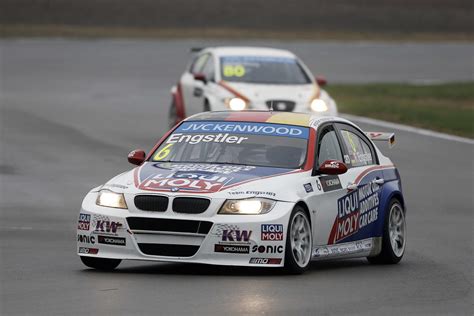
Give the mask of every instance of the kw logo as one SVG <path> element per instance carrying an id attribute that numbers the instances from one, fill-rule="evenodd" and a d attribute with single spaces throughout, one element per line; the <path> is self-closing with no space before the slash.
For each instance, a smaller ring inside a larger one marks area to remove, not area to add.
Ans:
<path id="1" fill-rule="evenodd" d="M 251 236 L 252 231 L 242 230 L 223 230 L 222 241 L 237 242 L 248 242 Z"/>

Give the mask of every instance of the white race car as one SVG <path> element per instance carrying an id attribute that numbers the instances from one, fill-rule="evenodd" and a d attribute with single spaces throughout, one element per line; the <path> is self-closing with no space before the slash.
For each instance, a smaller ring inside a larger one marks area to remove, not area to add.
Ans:
<path id="1" fill-rule="evenodd" d="M 260 111 L 199 113 L 183 121 L 161 139 L 147 157 L 142 150 L 131 151 L 128 161 L 139 166 L 113 178 L 105 184 L 91 190 L 84 199 L 78 220 L 77 235 L 77 251 L 85 266 L 101 269 L 115 269 L 123 259 L 214 264 L 218 265 L 283 267 L 294 273 L 304 272 L 311 260 L 333 258 L 368 257 L 370 262 L 396 263 L 403 257 L 405 246 L 405 207 L 399 174 L 393 163 L 378 150 L 371 139 L 393 141 L 393 133 L 365 133 L 349 121 L 333 117 L 322 118 L 302 113 Z"/>
<path id="2" fill-rule="evenodd" d="M 169 122 L 170 128 L 186 117 L 205 111 L 228 110 L 267 110 L 271 108 L 275 111 L 302 112 L 312 113 L 319 116 L 337 116 L 336 104 L 326 91 L 319 87 L 326 84 L 326 80 L 321 77 L 316 79 L 302 61 L 289 51 L 278 49 L 251 47 L 214 47 L 202 49 L 194 49 L 196 53 L 176 85 L 171 89 L 172 99 L 169 115 Z"/>

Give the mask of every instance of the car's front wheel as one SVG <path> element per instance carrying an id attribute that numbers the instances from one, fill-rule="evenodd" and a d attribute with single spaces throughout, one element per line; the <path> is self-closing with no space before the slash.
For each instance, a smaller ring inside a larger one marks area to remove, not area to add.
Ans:
<path id="1" fill-rule="evenodd" d="M 290 273 L 299 274 L 303 273 L 309 266 L 311 260 L 312 246 L 311 224 L 307 214 L 301 206 L 296 206 L 293 210 L 290 219 L 287 233 L 285 257 L 285 270 Z"/>
<path id="2" fill-rule="evenodd" d="M 382 241 L 382 249 L 379 255 L 367 258 L 370 263 L 379 264 L 396 264 L 401 260 L 404 254 L 406 243 L 406 230 L 405 213 L 401 204 L 398 200 L 394 199 L 390 202 L 388 211 L 385 217 Z"/>
<path id="3" fill-rule="evenodd" d="M 178 117 L 176 105 L 174 101 L 174 99 L 171 103 L 169 111 L 168 120 L 168 124 L 170 129 L 174 127 L 178 122 Z"/>
<path id="4" fill-rule="evenodd" d="M 80 256 L 82 263 L 88 267 L 100 270 L 110 270 L 108 271 L 115 269 L 121 262 L 121 260 L 119 259 L 96 258 L 83 256 Z"/>

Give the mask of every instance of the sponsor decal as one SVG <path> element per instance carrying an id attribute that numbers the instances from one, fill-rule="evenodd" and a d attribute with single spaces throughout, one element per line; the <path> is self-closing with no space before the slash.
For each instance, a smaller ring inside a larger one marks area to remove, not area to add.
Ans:
<path id="1" fill-rule="evenodd" d="M 101 232 L 112 233 L 116 233 L 118 228 L 122 227 L 122 223 L 113 221 L 106 221 L 98 220 L 97 223 L 95 230 L 95 232 Z"/>
<path id="2" fill-rule="evenodd" d="M 277 194 L 273 192 L 257 191 L 252 191 L 248 190 L 250 191 L 229 191 L 228 193 L 231 195 L 243 195 L 262 196 L 266 196 L 275 197 L 276 195 Z"/>
<path id="3" fill-rule="evenodd" d="M 94 254 L 94 255 L 98 253 L 99 251 L 99 249 L 95 248 L 79 247 L 79 251 L 78 252 L 82 254 Z"/>
<path id="4" fill-rule="evenodd" d="M 340 163 L 337 161 L 332 161 L 328 163 L 325 163 L 323 167 L 329 169 L 339 169 L 340 167 Z"/>
<path id="5" fill-rule="evenodd" d="M 223 231 L 226 230 L 226 231 L 233 230 L 240 230 L 240 227 L 236 225 L 230 224 L 215 224 L 213 229 L 211 235 L 217 237 L 222 237 L 223 235 Z"/>
<path id="6" fill-rule="evenodd" d="M 337 176 L 332 175 L 330 176 L 323 176 L 319 177 L 320 182 L 324 192 L 327 192 L 339 189 L 342 189 L 341 183 L 339 177 Z"/>
<path id="7" fill-rule="evenodd" d="M 304 184 L 305 191 L 308 193 L 313 192 L 313 188 L 311 184 L 312 183 L 308 183 Z"/>
<path id="8" fill-rule="evenodd" d="M 142 183 L 142 186 L 147 189 L 169 189 L 172 191 L 178 191 L 175 189 L 185 189 L 201 191 L 217 191 L 225 185 L 231 178 L 214 174 L 206 171 L 178 171 L 167 175 L 163 173 L 156 174 L 151 178 Z"/>
<path id="9" fill-rule="evenodd" d="M 95 236 L 86 235 L 82 234 L 78 234 L 80 235 L 77 235 L 77 241 L 81 243 L 95 244 Z"/>
<path id="10" fill-rule="evenodd" d="M 283 239 L 283 225 L 281 224 L 262 224 L 261 227 L 261 240 L 264 241 L 282 241 Z"/>
<path id="11" fill-rule="evenodd" d="M 231 135 L 227 133 L 223 134 L 222 133 L 216 134 L 191 134 L 173 133 L 166 141 L 167 144 L 184 143 L 191 145 L 195 145 L 196 144 L 214 142 L 214 143 L 241 144 L 243 141 L 248 139 L 248 137 L 242 137 Z"/>
<path id="12" fill-rule="evenodd" d="M 338 213 L 330 236 L 329 244 L 336 243 L 358 232 L 362 228 L 374 222 L 378 219 L 379 193 L 379 185 L 374 182 L 369 183 L 361 186 L 356 190 L 350 192 L 346 195 L 337 200 Z"/>
<path id="13" fill-rule="evenodd" d="M 249 261 L 250 264 L 280 264 L 282 260 L 281 258 L 251 258 Z"/>
<path id="14" fill-rule="evenodd" d="M 89 214 L 84 214 L 80 213 L 78 221 L 78 230 L 84 230 L 88 231 L 90 229 L 90 225 L 91 215 Z"/>
<path id="15" fill-rule="evenodd" d="M 174 131 L 177 133 L 219 133 L 223 133 L 242 134 L 259 135 L 278 136 L 300 138 L 308 139 L 309 133 L 309 129 L 306 127 L 302 127 L 290 125 L 265 123 L 243 122 L 184 122 Z M 214 135 L 205 135 L 208 136 L 216 136 Z M 203 134 L 198 136 L 204 136 Z"/>
<path id="16" fill-rule="evenodd" d="M 246 182 L 268 177 L 272 177 L 296 171 L 291 169 L 267 167 L 221 165 L 203 164 L 174 163 L 147 163 L 138 169 L 134 174 L 136 186 L 140 189 L 151 191 L 170 191 L 178 189 L 180 192 L 201 193 L 211 193 L 220 191 L 237 185 Z M 265 195 L 271 197 L 276 194 L 272 192 L 256 191 L 250 191 L 256 195 Z"/>
<path id="17" fill-rule="evenodd" d="M 222 241 L 225 242 L 249 242 L 250 237 L 253 231 L 249 230 L 223 230 L 222 233 Z"/>
<path id="18" fill-rule="evenodd" d="M 217 252 L 227 253 L 242 254 L 248 254 L 250 250 L 250 247 L 245 245 L 233 245 L 219 244 L 215 244 L 214 247 L 214 251 Z"/>
<path id="19" fill-rule="evenodd" d="M 314 249 L 312 255 L 316 258 L 321 257 L 336 256 L 363 252 L 370 251 L 373 246 L 373 242 L 372 238 L 367 239 L 346 243 L 331 245 L 322 247 L 318 247 Z"/>
<path id="20" fill-rule="evenodd" d="M 113 188 L 128 189 L 128 186 L 117 184 L 106 184 L 101 187 L 103 188 L 108 188 L 106 187 Z"/>
<path id="21" fill-rule="evenodd" d="M 277 253 L 283 253 L 283 245 L 254 245 L 252 248 L 252 252 L 264 253 L 268 253 L 272 254 Z"/>
<path id="22" fill-rule="evenodd" d="M 126 238 L 116 237 L 105 236 L 99 235 L 98 238 L 98 243 L 102 244 L 113 245 L 122 246 L 126 246 Z"/>
<path id="23" fill-rule="evenodd" d="M 157 163 L 152 165 L 154 167 L 160 169 L 174 171 L 172 172 L 181 171 L 186 171 L 204 172 L 208 175 L 213 174 L 221 174 L 226 175 L 238 172 L 242 172 L 251 171 L 258 167 L 252 166 L 226 165 L 218 164 L 204 164 L 182 163 Z"/>
<path id="24" fill-rule="evenodd" d="M 95 228 L 94 229 L 94 233 L 103 233 L 115 235 L 117 232 L 117 230 L 123 227 L 122 223 L 118 221 L 112 221 L 108 216 L 98 215 L 94 215 L 93 221 L 92 222 Z"/>

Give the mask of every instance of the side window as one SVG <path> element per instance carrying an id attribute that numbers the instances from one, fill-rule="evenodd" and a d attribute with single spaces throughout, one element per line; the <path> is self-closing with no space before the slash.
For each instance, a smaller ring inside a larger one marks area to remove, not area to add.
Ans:
<path id="1" fill-rule="evenodd" d="M 375 164 L 375 160 L 373 156 L 372 152 L 369 146 L 363 139 L 353 132 L 345 129 L 341 127 L 341 135 L 348 152 L 351 165 L 354 167 L 364 166 L 368 165 Z"/>
<path id="2" fill-rule="evenodd" d="M 210 55 L 209 54 L 205 54 L 197 57 L 191 66 L 190 71 L 192 74 L 201 73 L 205 64 L 208 59 Z"/>
<path id="3" fill-rule="evenodd" d="M 318 146 L 318 167 L 325 161 L 329 159 L 343 161 L 342 156 L 341 149 L 339 143 L 337 139 L 336 133 L 332 127 L 327 127 L 321 132 L 320 140 Z"/>
<path id="4" fill-rule="evenodd" d="M 215 74 L 214 67 L 214 60 L 211 56 L 210 58 L 208 58 L 206 63 L 201 72 L 205 75 L 208 80 L 213 81 L 214 81 L 215 77 L 214 72 Z"/>

